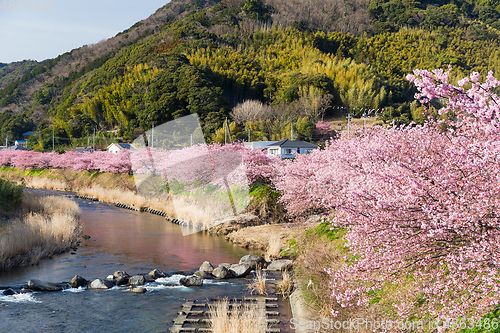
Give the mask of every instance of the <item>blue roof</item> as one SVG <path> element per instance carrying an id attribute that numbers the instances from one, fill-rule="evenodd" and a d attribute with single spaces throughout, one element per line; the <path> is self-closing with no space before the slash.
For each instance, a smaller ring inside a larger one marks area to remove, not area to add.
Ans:
<path id="1" fill-rule="evenodd" d="M 14 146 L 11 146 L 5 149 L 18 150 L 30 150 L 22 146 L 16 145 L 12 145 Z"/>
<path id="2" fill-rule="evenodd" d="M 277 146 L 281 147 L 300 148 L 317 148 L 319 147 L 315 145 L 304 141 L 294 141 L 287 139 L 280 141 L 268 145 L 265 147 L 275 147 Z"/>

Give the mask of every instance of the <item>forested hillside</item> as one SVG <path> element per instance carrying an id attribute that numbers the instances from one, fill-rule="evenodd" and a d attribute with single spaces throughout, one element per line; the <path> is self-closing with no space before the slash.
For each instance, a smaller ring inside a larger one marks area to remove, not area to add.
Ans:
<path id="1" fill-rule="evenodd" d="M 414 87 L 403 78 L 415 68 L 429 69 L 453 66 L 452 81 L 474 70 L 484 75 L 490 70 L 497 72 L 500 65 L 498 33 L 500 26 L 500 1 L 438 1 L 431 4 L 409 0 L 340 1 L 336 0 L 225 0 L 221 1 L 181 0 L 171 2 L 146 19 L 114 37 L 94 45 L 87 45 L 41 63 L 27 62 L 0 65 L 0 138 L 16 139 L 25 131 L 34 130 L 38 133 L 30 139 L 32 146 L 40 150 L 51 148 L 52 130 L 56 133 L 58 145 L 67 145 L 75 138 L 82 138 L 94 133 L 115 130 L 112 135 L 126 140 L 156 124 L 194 113 L 199 114 L 207 139 L 217 139 L 216 131 L 235 106 L 247 100 L 257 100 L 272 109 L 272 116 L 253 123 L 240 122 L 238 129 L 253 128 L 267 138 L 273 133 L 286 133 L 292 121 L 304 124 L 301 136 L 308 137 L 314 125 L 324 113 L 330 117 L 340 110 L 381 109 L 391 110 L 383 119 L 398 118 L 399 122 L 422 121 L 420 104 L 413 99 Z"/>

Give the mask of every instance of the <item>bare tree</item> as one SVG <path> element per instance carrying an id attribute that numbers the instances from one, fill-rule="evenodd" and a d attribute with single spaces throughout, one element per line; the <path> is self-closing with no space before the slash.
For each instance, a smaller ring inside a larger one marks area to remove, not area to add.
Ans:
<path id="1" fill-rule="evenodd" d="M 266 105 L 261 102 L 257 100 L 248 100 L 235 106 L 231 112 L 231 119 L 238 124 L 243 125 L 248 121 L 267 120 L 273 118 L 273 110 L 270 106 Z"/>
<path id="2" fill-rule="evenodd" d="M 300 98 L 299 102 L 303 108 L 306 115 L 311 122 L 315 123 L 323 119 L 326 110 L 330 107 L 333 96 L 330 94 L 323 95 L 318 97 L 311 94 L 305 94 Z"/>
<path id="3" fill-rule="evenodd" d="M 273 23 L 287 27 L 296 22 L 300 22 L 310 29 L 320 29 L 328 32 L 335 31 L 339 31 L 357 36 L 361 35 L 365 31 L 370 30 L 372 27 L 368 11 L 367 10 L 369 1 L 363 0 L 265 0 L 266 4 L 272 6 L 274 10 L 272 16 Z"/>

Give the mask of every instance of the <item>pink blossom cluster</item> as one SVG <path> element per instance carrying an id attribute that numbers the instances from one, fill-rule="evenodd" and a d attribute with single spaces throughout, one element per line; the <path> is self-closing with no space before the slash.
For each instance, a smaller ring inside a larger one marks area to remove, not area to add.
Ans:
<path id="1" fill-rule="evenodd" d="M 78 153 L 69 151 L 63 154 L 59 154 L 54 152 L 46 153 L 30 151 L 14 150 L 5 149 L 0 152 L 0 166 L 9 166 L 24 169 L 32 169 L 63 168 L 75 171 L 81 171 L 85 170 L 89 171 L 108 172 L 119 173 L 129 171 L 131 167 L 130 163 L 130 159 L 128 151 L 122 151 L 117 154 L 113 154 L 106 151 L 99 151 L 91 153 Z"/>
<path id="2" fill-rule="evenodd" d="M 325 136 L 331 136 L 333 132 L 333 130 L 331 124 L 325 121 L 320 121 L 316 123 L 315 132 L 320 135 Z"/>
<path id="3" fill-rule="evenodd" d="M 269 157 L 264 151 L 245 147 L 241 142 L 223 145 L 217 144 L 208 145 L 202 144 L 176 150 L 171 150 L 144 148 L 133 152 L 131 156 L 134 173 L 139 174 L 153 174 L 162 175 L 166 182 L 175 182 L 184 186 L 199 186 L 203 184 L 226 182 L 228 186 L 235 185 L 242 185 L 246 186 L 255 181 L 267 181 L 273 177 L 275 168 L 273 164 L 280 159 Z"/>
<path id="4" fill-rule="evenodd" d="M 273 165 L 277 158 L 267 156 L 265 152 L 249 148 L 240 143 L 223 145 L 216 144 L 210 145 L 199 145 L 177 150 L 142 149 L 131 153 L 127 150 L 123 150 L 116 154 L 105 151 L 98 151 L 91 153 L 78 153 L 69 151 L 60 155 L 54 152 L 44 153 L 31 151 L 5 150 L 0 151 L 0 166 L 10 166 L 23 169 L 63 168 L 78 171 L 92 171 L 118 173 L 127 172 L 133 169 L 142 173 L 176 167 L 175 174 L 186 179 L 190 177 L 200 177 L 200 173 L 204 173 L 213 178 L 212 170 L 215 170 L 218 174 L 231 175 L 239 174 L 233 171 L 234 167 L 244 168 L 243 173 L 248 177 L 237 181 L 247 183 L 271 178 L 274 170 Z"/>
<path id="5" fill-rule="evenodd" d="M 446 106 L 440 110 L 441 118 L 437 120 L 430 119 L 425 125 L 394 128 L 375 127 L 329 143 L 324 150 L 316 150 L 312 154 L 299 156 L 293 161 L 285 161 L 278 166 L 275 185 L 282 193 L 282 200 L 291 214 L 300 215 L 313 211 L 320 211 L 330 214 L 332 225 L 347 229 L 346 244 L 353 257 L 346 258 L 346 264 L 339 270 L 326 269 L 332 278 L 333 296 L 342 308 L 365 304 L 373 298 L 371 291 L 391 286 L 397 301 L 393 304 L 399 316 L 408 319 L 425 319 L 476 318 L 497 307 L 500 281 L 500 135 L 498 128 L 498 98 L 492 91 L 500 83 L 489 73 L 485 83 L 479 83 L 477 73 L 459 83 L 470 88 L 456 87 L 447 83 L 448 72 L 437 70 L 432 72 L 416 71 L 409 78 L 419 89 L 417 96 L 424 103 L 436 98 L 446 101 Z"/>

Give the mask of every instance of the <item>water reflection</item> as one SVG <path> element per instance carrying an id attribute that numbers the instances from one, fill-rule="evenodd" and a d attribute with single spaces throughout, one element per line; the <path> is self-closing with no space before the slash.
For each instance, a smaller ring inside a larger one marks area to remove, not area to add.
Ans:
<path id="1" fill-rule="evenodd" d="M 232 263 L 238 262 L 240 257 L 250 252 L 226 242 L 223 237 L 217 237 L 203 233 L 199 233 L 183 236 L 179 226 L 166 221 L 162 217 L 147 213 L 124 210 L 111 205 L 87 201 L 75 198 L 82 210 L 81 219 L 85 234 L 90 235 L 91 239 L 83 241 L 75 254 L 67 253 L 56 256 L 51 259 L 43 260 L 38 266 L 16 269 L 0 272 L 0 284 L 8 284 L 14 282 L 23 282 L 35 278 L 50 281 L 66 281 L 76 274 L 86 277 L 104 277 L 112 273 L 116 270 L 125 270 L 131 273 L 144 273 L 156 267 L 165 271 L 181 271 L 192 270 L 200 266 L 203 261 L 208 260 L 215 264 L 226 262 Z"/>

